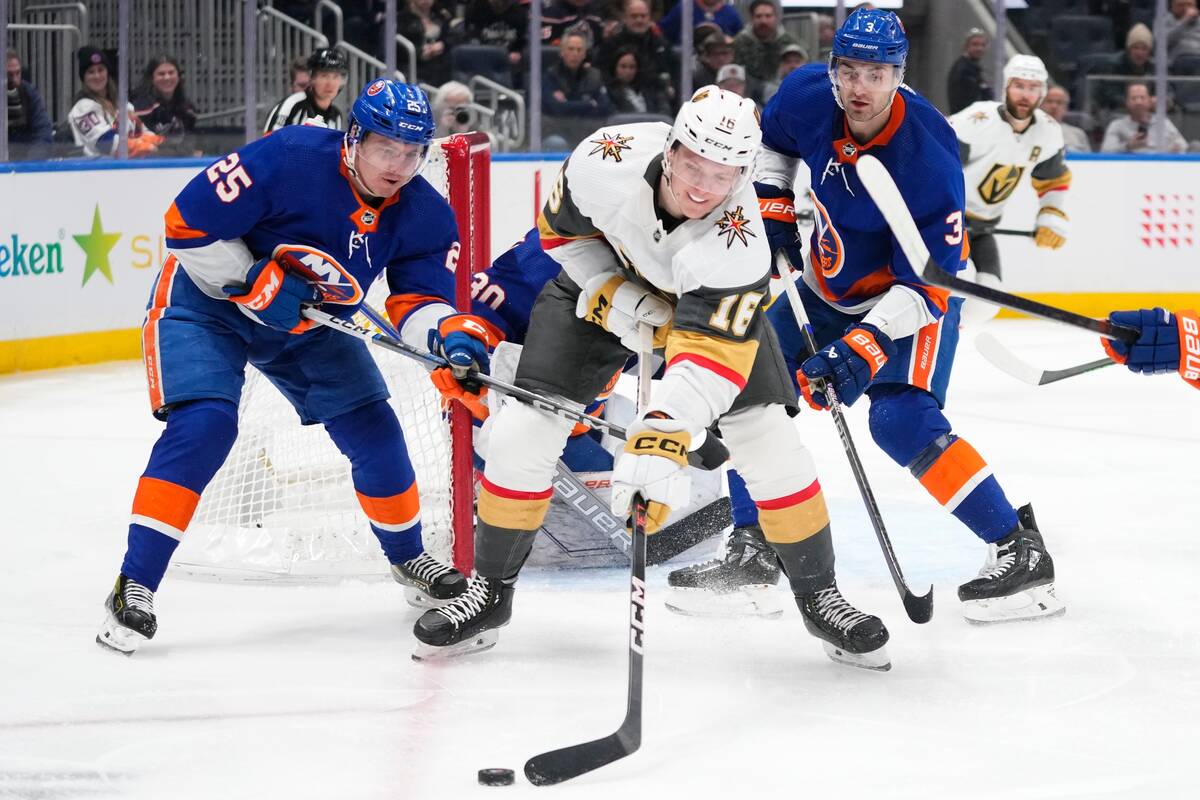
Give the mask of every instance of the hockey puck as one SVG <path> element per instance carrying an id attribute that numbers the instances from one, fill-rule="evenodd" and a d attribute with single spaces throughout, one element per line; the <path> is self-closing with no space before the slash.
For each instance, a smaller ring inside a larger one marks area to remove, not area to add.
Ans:
<path id="1" fill-rule="evenodd" d="M 506 768 L 486 768 L 478 770 L 478 782 L 483 785 L 492 786 L 506 786 L 514 784 L 514 770 Z"/>

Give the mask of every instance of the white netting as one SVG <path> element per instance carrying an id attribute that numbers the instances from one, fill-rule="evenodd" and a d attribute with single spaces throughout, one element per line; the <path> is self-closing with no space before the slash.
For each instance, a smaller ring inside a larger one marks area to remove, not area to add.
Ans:
<path id="1" fill-rule="evenodd" d="M 302 426 L 294 409 L 258 370 L 248 365 L 239 413 L 239 436 L 227 460 L 209 485 L 172 563 L 192 575 L 205 577 L 306 580 L 387 574 L 388 565 L 357 501 L 347 459 L 336 449 L 322 425 Z M 400 355 L 369 348 L 387 382 L 417 476 L 422 508 L 422 528 L 427 551 L 448 562 L 452 545 L 451 504 L 452 484 L 450 428 L 440 409 L 440 399 L 422 366 Z M 422 175 L 447 196 L 447 166 L 442 147 L 435 147 Z M 368 293 L 368 303 L 380 310 L 387 295 L 386 280 L 382 276 Z"/>

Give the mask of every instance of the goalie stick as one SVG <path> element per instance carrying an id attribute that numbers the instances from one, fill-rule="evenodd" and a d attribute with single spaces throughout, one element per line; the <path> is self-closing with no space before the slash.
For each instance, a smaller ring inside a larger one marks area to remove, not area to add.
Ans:
<path id="1" fill-rule="evenodd" d="M 884 166 L 874 156 L 864 155 L 857 159 L 858 176 L 887 222 L 913 270 L 922 269 L 921 277 L 928 283 L 955 291 L 963 295 L 986 301 L 1034 316 L 1088 330 L 1110 339 L 1117 339 L 1131 343 L 1137 340 L 1139 333 L 1134 329 L 1083 315 L 959 278 L 948 272 L 932 259 L 899 189 Z"/>
<path id="2" fill-rule="evenodd" d="M 919 624 L 929 622 L 933 612 L 933 587 L 923 596 L 916 596 L 906 583 L 880 511 L 868 481 L 832 383 L 826 381 L 824 388 L 829 404 L 829 408 L 860 493 L 895 586 L 900 595 L 907 614 L 912 621 Z M 777 255 L 777 268 L 798 326 L 810 353 L 815 354 L 818 349 L 810 322 L 795 284 L 799 272 L 793 268 L 785 252 L 781 249 Z"/>
<path id="3" fill-rule="evenodd" d="M 639 491 L 633 497 L 631 543 L 628 688 L 626 716 L 617 731 L 603 738 L 543 753 L 528 760 L 524 768 L 525 776 L 535 785 L 553 785 L 601 767 L 635 752 L 641 744 L 643 692 L 643 642 L 645 605 L 646 525 L 647 502 Z M 638 414 L 644 413 L 649 404 L 651 375 L 649 356 L 652 350 L 652 329 L 646 323 L 639 323 L 638 394 Z"/>
<path id="4" fill-rule="evenodd" d="M 977 335 L 975 342 L 977 350 L 994 366 L 1013 377 L 1025 383 L 1035 386 L 1044 385 L 1113 365 L 1117 362 L 1104 358 L 1057 370 L 1044 370 L 1022 359 L 1005 345 L 996 337 L 986 331 Z"/>

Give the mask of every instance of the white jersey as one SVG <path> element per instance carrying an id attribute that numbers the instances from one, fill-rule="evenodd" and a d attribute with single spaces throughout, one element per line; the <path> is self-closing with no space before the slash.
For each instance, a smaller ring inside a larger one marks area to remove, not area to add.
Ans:
<path id="1" fill-rule="evenodd" d="M 1007 202 L 1026 173 L 1030 175 L 1031 184 L 1040 197 L 1039 224 L 1047 222 L 1043 215 L 1065 221 L 1064 202 L 1071 175 L 1064 162 L 1064 142 L 1061 126 L 1041 109 L 1034 110 L 1034 119 L 1023 133 L 1016 133 L 1007 120 L 1002 105 L 994 101 L 978 101 L 948 118 L 959 139 L 964 175 L 968 218 L 988 224 L 999 221 Z"/>
<path id="2" fill-rule="evenodd" d="M 116 115 L 96 100 L 86 97 L 77 101 L 69 113 L 69 120 L 75 144 L 83 147 L 84 153 L 89 156 L 108 155 L 115 153 L 117 144 L 116 125 Z M 131 103 L 128 107 L 128 122 L 127 131 L 132 134 L 136 130 L 137 118 Z"/>
<path id="3" fill-rule="evenodd" d="M 604 127 L 582 141 L 565 164 L 538 221 L 542 247 L 580 288 L 600 273 L 619 272 L 650 287 L 675 304 L 675 316 L 667 344 L 668 371 L 653 405 L 675 417 L 706 425 L 726 411 L 746 382 L 757 348 L 760 303 L 767 291 L 770 255 L 756 196 L 749 182 L 705 218 L 664 223 L 656 211 L 656 193 L 662 173 L 664 147 L 671 127 L 662 122 Z"/>

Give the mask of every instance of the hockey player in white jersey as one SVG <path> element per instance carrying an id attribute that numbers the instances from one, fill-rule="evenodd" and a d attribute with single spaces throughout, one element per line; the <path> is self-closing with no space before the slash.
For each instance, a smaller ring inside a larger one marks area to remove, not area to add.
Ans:
<path id="1" fill-rule="evenodd" d="M 1008 61 L 1003 72 L 1005 102 L 978 101 L 948 118 L 958 137 L 966 191 L 968 233 L 977 282 L 993 287 L 1001 285 L 1001 267 L 994 229 L 998 226 L 1006 205 L 1026 173 L 1039 199 L 1034 238 L 1037 246 L 1057 250 L 1064 245 L 1069 228 L 1065 202 L 1072 176 L 1064 161 L 1065 150 L 1061 126 L 1039 107 L 1047 92 L 1048 76 L 1044 63 L 1037 56 L 1017 54 Z M 996 314 L 996 306 L 968 299 L 963 308 L 963 324 L 982 323 Z"/>
<path id="2" fill-rule="evenodd" d="M 765 536 L 782 563 L 806 626 L 835 660 L 880 670 L 890 666 L 884 647 L 889 635 L 881 620 L 856 609 L 837 590 L 828 512 L 812 460 L 788 414 L 797 398 L 771 326 L 759 309 L 767 294 L 770 255 L 750 177 L 762 135 L 753 102 L 708 85 L 683 104 L 673 127 L 658 122 L 607 127 L 586 138 L 569 157 L 539 219 L 542 246 L 564 269 L 541 290 L 533 311 L 514 383 L 582 406 L 593 399 L 633 351 L 638 323 L 654 325 L 656 346 L 665 348 L 666 370 L 645 412 L 628 427 L 628 440 L 612 474 L 612 511 L 626 518 L 634 492 L 648 499 L 648 533 L 655 532 L 669 511 L 687 499 L 687 453 L 702 448 L 707 430 L 717 419 L 725 442 L 758 507 Z M 496 413 L 478 503 L 474 577 L 462 597 L 416 621 L 417 658 L 447 657 L 492 647 L 511 615 L 514 586 L 549 504 L 554 467 L 573 424 L 509 398 Z"/>

